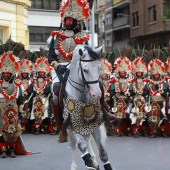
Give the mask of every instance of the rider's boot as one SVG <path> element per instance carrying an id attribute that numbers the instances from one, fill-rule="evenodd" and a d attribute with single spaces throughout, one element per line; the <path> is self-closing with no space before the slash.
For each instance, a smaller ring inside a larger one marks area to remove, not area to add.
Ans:
<path id="1" fill-rule="evenodd" d="M 85 153 L 85 154 L 81 156 L 85 163 L 85 165 L 87 169 L 88 170 L 96 170 L 96 167 L 95 169 L 93 163 L 91 159 L 91 155 L 89 153 Z"/>
<path id="2" fill-rule="evenodd" d="M 113 170 L 110 163 L 108 162 L 104 164 L 104 169 L 107 170 Z"/>
<path id="3" fill-rule="evenodd" d="M 2 146 L 1 149 L 2 151 L 1 158 L 6 158 L 7 157 L 6 150 L 6 146 Z"/>
<path id="4" fill-rule="evenodd" d="M 54 108 L 54 116 L 56 121 L 57 129 L 59 133 L 59 138 L 58 142 L 61 143 L 67 142 L 68 141 L 67 138 L 67 133 L 65 129 L 63 132 L 62 126 L 63 128 L 63 124 L 62 111 L 59 105 L 57 104 L 53 104 Z"/>
<path id="5" fill-rule="evenodd" d="M 53 106 L 52 110 L 53 108 L 53 114 L 55 115 L 53 115 L 55 119 L 56 124 L 58 132 L 61 132 L 62 130 L 63 123 L 62 110 L 60 106 L 58 105 L 60 104 L 55 104 L 52 100 L 53 105 L 52 103 Z"/>

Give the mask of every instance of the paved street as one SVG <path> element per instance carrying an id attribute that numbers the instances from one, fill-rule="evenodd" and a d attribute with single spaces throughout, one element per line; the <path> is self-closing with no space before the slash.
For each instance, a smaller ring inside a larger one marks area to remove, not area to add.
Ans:
<path id="1" fill-rule="evenodd" d="M 114 168 L 114 170 L 170 170 L 170 138 L 155 138 L 153 139 L 141 137 L 140 138 L 126 137 L 108 137 L 106 147 L 110 160 L 110 161 Z M 58 144 L 57 142 L 58 136 L 46 135 L 41 134 L 37 136 L 30 134 L 21 135 L 27 149 L 36 154 L 29 156 L 18 156 L 14 159 L 9 157 L 5 159 L 0 159 L 0 170 L 70 170 L 71 158 L 71 153 L 68 147 L 68 143 Z M 85 170 L 83 161 L 80 156 L 80 153 L 77 149 L 77 162 L 78 170 Z M 99 169 L 104 170 L 102 164 L 98 158 L 99 164 L 101 168 Z"/>

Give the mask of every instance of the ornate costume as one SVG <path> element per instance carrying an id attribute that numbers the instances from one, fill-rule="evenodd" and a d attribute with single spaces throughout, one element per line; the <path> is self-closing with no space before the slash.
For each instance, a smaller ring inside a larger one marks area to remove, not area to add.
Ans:
<path id="1" fill-rule="evenodd" d="M 37 72 L 37 78 L 33 80 L 32 85 L 33 91 L 32 93 L 34 94 L 32 111 L 31 112 L 31 116 L 30 120 L 35 120 L 34 125 L 33 123 L 34 129 L 34 133 L 39 135 L 40 131 L 47 131 L 48 129 L 48 123 L 51 116 L 50 113 L 50 103 L 49 103 L 51 95 L 51 86 L 52 82 L 50 77 L 47 77 L 47 75 L 51 72 L 51 68 L 49 64 L 48 65 L 48 61 L 46 58 L 42 57 L 43 58 L 38 58 L 35 63 L 35 69 Z"/>
<path id="2" fill-rule="evenodd" d="M 114 66 L 115 77 L 112 78 L 108 83 L 108 87 L 107 91 L 111 94 L 110 95 L 112 102 L 111 106 L 112 108 L 112 112 L 114 113 L 117 120 L 117 132 L 118 136 L 121 136 L 122 134 L 127 132 L 127 129 L 129 132 L 129 128 L 127 127 L 126 126 L 125 131 L 122 129 L 125 129 L 121 126 L 123 126 L 125 122 L 129 121 L 129 119 L 127 113 L 129 113 L 129 107 L 128 109 L 129 101 L 129 91 L 130 85 L 129 80 L 129 76 L 131 72 L 131 63 L 127 57 L 120 57 L 115 61 Z"/>
<path id="3" fill-rule="evenodd" d="M 131 81 L 131 87 L 130 92 L 132 99 L 132 108 L 130 116 L 133 127 L 132 126 L 133 130 L 132 135 L 133 133 L 134 137 L 138 137 L 141 133 L 144 133 L 145 137 L 147 134 L 147 127 L 143 125 L 144 120 L 146 123 L 146 112 L 149 110 L 146 110 L 147 103 L 146 99 L 148 96 L 148 79 L 145 78 L 147 73 L 147 67 L 145 61 L 140 57 L 138 57 L 133 61 L 132 66 L 132 71 L 134 75 L 134 77 Z"/>
<path id="4" fill-rule="evenodd" d="M 148 101 L 151 108 L 148 118 L 149 119 L 150 129 L 149 133 L 151 137 L 155 137 L 157 135 L 158 131 L 158 127 L 160 124 L 161 120 L 165 117 L 166 117 L 165 112 L 165 99 L 167 87 L 166 86 L 166 82 L 165 82 L 163 77 L 165 76 L 165 68 L 163 63 L 158 59 L 154 59 L 149 63 L 148 68 L 148 70 L 151 77 L 149 80 L 149 97 Z M 163 127 L 161 130 L 163 134 L 164 136 L 165 134 L 165 130 Z"/>
<path id="5" fill-rule="evenodd" d="M 23 111 L 22 101 L 21 88 L 21 83 L 20 79 L 16 78 L 19 72 L 20 68 L 18 62 L 15 61 L 15 57 L 13 56 L 12 52 L 6 52 L 1 56 L 0 65 L 1 78 L 0 83 L 0 134 L 3 134 L 0 138 L 0 144 L 2 153 L 1 157 L 6 159 L 6 154 L 9 147 L 10 155 L 10 156 L 14 158 L 17 151 L 15 148 L 18 144 L 21 149 L 20 155 L 21 154 L 30 154 L 24 150 L 23 146 L 21 146 L 21 142 L 22 142 L 20 138 L 21 134 L 21 129 L 18 114 L 21 114 Z"/>

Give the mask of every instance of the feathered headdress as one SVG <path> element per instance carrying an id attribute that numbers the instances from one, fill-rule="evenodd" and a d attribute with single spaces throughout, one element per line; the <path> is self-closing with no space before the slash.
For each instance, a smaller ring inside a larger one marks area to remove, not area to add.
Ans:
<path id="1" fill-rule="evenodd" d="M 20 66 L 18 62 L 16 61 L 14 56 L 12 52 L 7 52 L 3 54 L 0 59 L 0 73 L 7 72 L 11 73 L 12 74 L 18 74 L 20 70 Z"/>
<path id="2" fill-rule="evenodd" d="M 148 70 L 150 75 L 158 74 L 163 75 L 165 75 L 165 68 L 164 64 L 161 60 L 157 59 L 152 59 L 154 60 L 151 60 L 148 66 Z"/>
<path id="3" fill-rule="evenodd" d="M 29 73 L 30 74 L 31 73 L 33 68 L 32 64 L 29 60 L 25 59 L 23 59 L 20 64 L 20 72 L 23 73 Z"/>
<path id="4" fill-rule="evenodd" d="M 89 3 L 85 0 L 62 0 L 60 7 L 60 13 L 62 21 L 63 22 L 65 17 L 71 17 L 80 21 L 83 20 L 84 20 L 88 18 L 90 14 L 90 10 Z"/>
<path id="5" fill-rule="evenodd" d="M 101 62 L 102 66 L 101 70 L 101 74 L 107 73 L 106 74 L 110 75 L 112 71 L 112 67 L 111 63 L 109 63 L 106 59 L 102 59 Z"/>
<path id="6" fill-rule="evenodd" d="M 47 58 L 43 57 L 39 58 L 36 60 L 36 61 L 34 66 L 37 72 L 38 72 L 42 71 L 46 73 L 50 73 L 52 69 L 48 62 Z"/>
<path id="7" fill-rule="evenodd" d="M 148 70 L 145 62 L 141 57 L 137 57 L 132 63 L 132 71 L 133 73 L 140 72 L 144 72 L 142 73 L 147 74 L 147 70 Z"/>
<path id="8" fill-rule="evenodd" d="M 122 72 L 123 71 L 127 73 L 130 73 L 132 69 L 131 63 L 129 59 L 126 57 L 120 57 L 118 58 L 117 58 L 114 64 L 114 69 L 115 73 Z"/>

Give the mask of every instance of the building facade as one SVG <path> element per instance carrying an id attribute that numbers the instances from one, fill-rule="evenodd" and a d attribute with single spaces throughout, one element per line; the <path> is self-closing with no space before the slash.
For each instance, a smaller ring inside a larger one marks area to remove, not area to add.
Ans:
<path id="1" fill-rule="evenodd" d="M 50 32 L 54 31 L 59 29 L 61 21 L 59 9 L 60 3 L 61 0 L 31 0 L 32 4 L 31 7 L 28 12 L 28 20 L 30 43 L 30 50 L 33 51 L 37 51 L 41 48 L 48 49 L 47 44 L 47 40 L 50 35 Z"/>
<path id="2" fill-rule="evenodd" d="M 28 8 L 32 7 L 31 6 L 31 1 L 29 0 L 1 0 L 0 3 L 0 39 L 4 44 L 6 41 L 10 36 L 11 35 L 12 40 L 18 42 L 20 42 L 24 44 L 26 49 L 29 49 L 29 31 L 27 26 L 28 20 Z"/>
<path id="3" fill-rule="evenodd" d="M 124 48 L 129 45 L 135 48 L 139 47 L 141 48 L 145 47 L 147 49 L 151 49 L 154 45 L 156 48 L 163 47 L 170 47 L 170 0 L 112 0 L 106 0 L 105 9 L 105 44 L 107 52 L 113 52 L 113 50 Z"/>
<path id="4" fill-rule="evenodd" d="M 153 48 L 154 45 L 157 49 L 160 45 L 160 47 L 170 47 L 170 0 L 141 0 L 143 1 L 137 0 L 131 0 L 130 5 L 130 16 L 131 24 L 130 22 L 131 27 L 130 32 L 131 42 L 132 46 L 136 46 L 139 45 L 140 47 L 144 47 L 147 49 Z"/>

